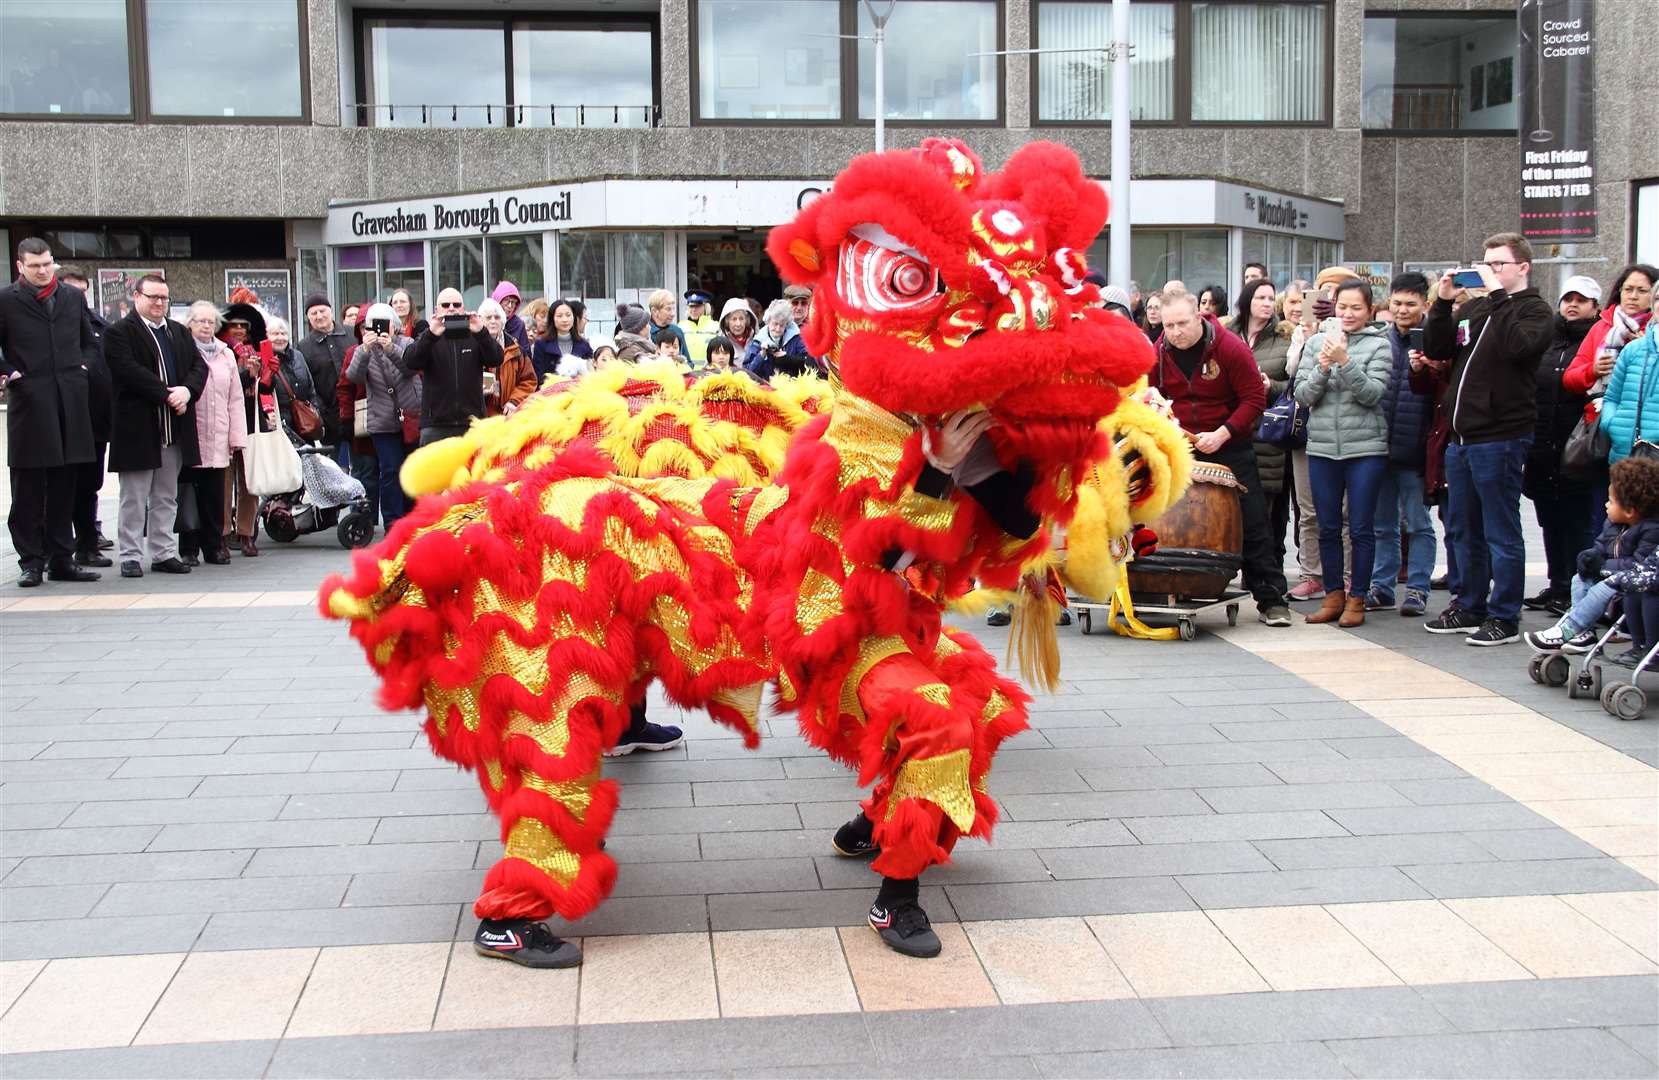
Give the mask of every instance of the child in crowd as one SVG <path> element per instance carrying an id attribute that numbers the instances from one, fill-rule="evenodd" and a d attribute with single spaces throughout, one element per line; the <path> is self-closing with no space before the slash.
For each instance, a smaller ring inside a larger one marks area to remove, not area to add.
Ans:
<path id="1" fill-rule="evenodd" d="M 676 361 L 681 359 L 678 337 L 668 332 L 678 328 L 671 326 L 658 328 L 653 334 L 653 340 L 656 346 L 656 352 L 659 357 Z"/>
<path id="2" fill-rule="evenodd" d="M 1626 458 L 1612 466 L 1606 507 L 1607 522 L 1593 546 L 1580 554 L 1571 587 L 1573 606 L 1556 625 L 1546 630 L 1526 633 L 1526 641 L 1540 651 L 1584 652 L 1596 641 L 1593 629 L 1621 588 L 1614 576 L 1635 570 L 1651 558 L 1659 546 L 1659 461 Z M 1653 644 L 1652 633 L 1659 633 L 1659 625 L 1643 626 L 1639 635 L 1635 625 L 1642 622 L 1639 612 L 1632 617 L 1632 604 L 1626 603 L 1626 616 L 1636 649 L 1643 651 Z"/>
<path id="3" fill-rule="evenodd" d="M 710 374 L 732 370 L 735 366 L 736 350 L 734 343 L 728 338 L 722 335 L 711 339 L 706 348 L 707 368 Z"/>

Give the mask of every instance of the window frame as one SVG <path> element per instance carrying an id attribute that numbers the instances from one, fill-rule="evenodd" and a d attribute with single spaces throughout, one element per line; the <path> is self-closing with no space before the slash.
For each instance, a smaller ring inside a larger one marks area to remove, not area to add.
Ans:
<path id="1" fill-rule="evenodd" d="M 1403 9 L 1399 10 L 1365 11 L 1364 18 L 1367 22 L 1373 19 L 1408 19 L 1417 20 L 1514 22 L 1515 10 L 1488 10 L 1478 9 L 1432 10 Z M 1519 137 L 1519 129 L 1475 129 L 1471 128 L 1431 129 L 1367 128 L 1363 126 L 1363 108 L 1359 129 L 1363 137 L 1398 138 L 1404 139 L 1427 138 L 1455 139 L 1493 137 L 1515 139 Z M 1363 22 L 1362 24 L 1361 71 L 1361 91 L 1363 95 L 1364 75 Z M 1518 82 L 1519 73 L 1517 64 L 1514 74 Z"/>
<path id="2" fill-rule="evenodd" d="M 703 117 L 700 112 L 701 98 L 699 40 L 699 22 L 702 0 L 688 0 L 688 26 L 690 113 L 690 126 L 733 127 L 874 128 L 875 118 L 859 117 L 860 75 L 858 64 L 858 40 L 852 36 L 858 33 L 859 0 L 833 0 L 838 6 L 840 34 L 839 70 L 840 76 L 839 117 L 822 119 Z M 966 129 L 1007 127 L 1007 56 L 997 56 L 997 106 L 994 118 L 977 120 L 955 119 L 884 119 L 886 128 L 923 128 L 936 129 L 942 125 Z M 973 0 L 977 2 L 995 3 L 997 34 L 996 50 L 1007 50 L 1007 19 L 1006 0 Z"/>
<path id="3" fill-rule="evenodd" d="M 1278 2 L 1325 8 L 1324 24 L 1325 74 L 1323 92 L 1323 119 L 1318 121 L 1192 120 L 1192 12 L 1194 3 L 1201 2 L 1251 6 L 1248 0 L 1161 0 L 1173 4 L 1175 42 L 1173 83 L 1172 118 L 1167 120 L 1132 120 L 1135 128 L 1239 128 L 1334 129 L 1335 84 L 1334 65 L 1336 6 L 1334 0 L 1274 0 Z M 1029 65 L 1030 127 L 1035 128 L 1110 128 L 1111 120 L 1040 120 L 1039 79 L 1040 54 L 1032 54 Z M 1048 4 L 1098 3 L 1110 0 L 1030 0 L 1030 48 L 1041 49 L 1039 9 Z"/>
<path id="4" fill-rule="evenodd" d="M 312 122 L 309 22 L 308 4 L 303 0 L 293 0 L 297 14 L 298 55 L 300 82 L 300 113 L 296 116 L 246 116 L 154 114 L 151 109 L 146 0 L 125 0 L 127 27 L 127 54 L 130 109 L 125 114 L 0 113 L 0 120 L 11 122 L 45 121 L 57 123 L 138 123 L 162 125 L 227 125 L 304 126 Z"/>
<path id="5" fill-rule="evenodd" d="M 512 35 L 516 23 L 531 24 L 531 29 L 554 29 L 576 31 L 631 29 L 649 32 L 652 73 L 649 130 L 662 126 L 662 41 L 660 12 L 564 12 L 540 10 L 516 10 L 397 8 L 374 7 L 353 9 L 354 101 L 347 106 L 358 128 L 380 129 L 369 113 L 369 123 L 364 121 L 368 95 L 367 22 L 378 20 L 418 20 L 431 22 L 500 24 L 502 33 L 502 96 L 507 119 L 502 129 L 536 129 L 536 125 L 519 125 L 514 111 L 524 108 L 513 99 L 516 93 Z M 554 125 L 540 129 L 590 130 L 586 125 Z M 458 126 L 450 130 L 493 130 L 493 126 Z M 413 130 L 427 129 L 432 125 L 420 125 Z"/>

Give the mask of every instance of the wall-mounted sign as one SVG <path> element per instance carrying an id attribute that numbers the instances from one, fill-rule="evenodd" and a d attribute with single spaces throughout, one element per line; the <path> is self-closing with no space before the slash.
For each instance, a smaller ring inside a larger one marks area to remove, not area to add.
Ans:
<path id="1" fill-rule="evenodd" d="M 1352 262 L 1347 265 L 1355 271 L 1357 278 L 1371 287 L 1374 302 L 1385 305 L 1388 299 L 1390 286 L 1394 275 L 1394 264 L 1390 262 Z"/>
<path id="2" fill-rule="evenodd" d="M 1215 223 L 1250 229 L 1322 239 L 1341 239 L 1344 235 L 1343 206 L 1338 203 L 1302 195 L 1293 195 L 1217 181 Z"/>
<path id="3" fill-rule="evenodd" d="M 1599 229 L 1595 188 L 1594 37 L 1590 0 L 1521 0 L 1518 10 L 1519 46 L 1517 57 L 1520 80 L 1521 233 L 1533 241 L 1593 242 Z"/>

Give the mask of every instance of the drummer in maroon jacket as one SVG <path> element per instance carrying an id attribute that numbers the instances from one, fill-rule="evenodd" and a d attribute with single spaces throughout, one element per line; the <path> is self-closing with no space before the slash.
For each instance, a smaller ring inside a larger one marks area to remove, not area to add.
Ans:
<path id="1" fill-rule="evenodd" d="M 1196 298 L 1181 288 L 1163 293 L 1163 332 L 1152 374 L 1153 385 L 1172 403 L 1174 415 L 1192 439 L 1198 459 L 1227 466 L 1241 485 L 1240 502 L 1243 530 L 1243 582 L 1255 600 L 1260 621 L 1270 626 L 1290 626 L 1290 613 L 1285 601 L 1286 577 L 1277 560 L 1251 437 L 1266 404 L 1266 385 L 1250 348 L 1236 335 L 1221 327 L 1213 316 L 1198 314 Z"/>

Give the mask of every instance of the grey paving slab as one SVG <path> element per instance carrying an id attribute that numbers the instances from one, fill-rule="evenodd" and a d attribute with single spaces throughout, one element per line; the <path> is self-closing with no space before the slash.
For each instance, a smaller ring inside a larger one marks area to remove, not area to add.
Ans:
<path id="1" fill-rule="evenodd" d="M 1432 751 L 1407 737 L 1398 735 L 1387 737 L 1363 738 L 1335 738 L 1326 740 L 1326 744 L 1345 757 L 1352 759 L 1364 759 L 1410 757 L 1432 757 Z"/>
<path id="2" fill-rule="evenodd" d="M 1122 822 L 1143 843 L 1181 843 L 1232 840 L 1249 840 L 1347 835 L 1348 831 L 1322 811 L 1281 811 L 1256 813 L 1212 814 L 1201 816 L 1132 818 Z"/>
<path id="3" fill-rule="evenodd" d="M 1032 769 L 1105 767 L 1157 767 L 1164 763 L 1141 744 L 1142 740 L 1136 739 L 1133 745 L 1102 745 L 1098 746 L 1064 745 L 1057 741 L 1049 748 L 999 751 L 996 760 L 994 772 L 1008 772 Z M 1196 729 L 1170 729 L 1171 731 Z"/>
<path id="4" fill-rule="evenodd" d="M 1429 893 L 1395 867 L 1353 867 L 1337 869 L 1295 870 L 1186 876 L 1178 877 L 1178 882 L 1201 908 L 1215 909 L 1427 899 Z"/>
<path id="5" fill-rule="evenodd" d="M 0 1059 L 0 1072 L 12 1077 L 33 1077 L 42 1080 L 155 1080 L 225 1080 L 262 1077 L 278 1045 L 275 1040 L 141 1046 L 8 1055 Z"/>
<path id="6" fill-rule="evenodd" d="M 1572 1026 L 1603 1027 L 1659 1023 L 1659 976 L 1633 976 L 1570 978 L 1418 987 L 1417 994 L 1460 1031 L 1481 1031 L 1544 1029 Z"/>
<path id="7" fill-rule="evenodd" d="M 1278 703 L 1272 706 L 1274 712 L 1285 719 L 1296 720 L 1317 720 L 1361 718 L 1370 715 L 1357 707 L 1345 701 L 1329 701 L 1325 702 L 1293 703 Z"/>
<path id="8" fill-rule="evenodd" d="M 993 841 L 998 848 L 1024 847 L 1043 848 L 1133 845 L 1140 842 L 1121 822 L 1114 820 L 1080 819 L 1043 821 L 1001 821 L 993 830 Z"/>
<path id="9" fill-rule="evenodd" d="M 1562 829 L 1480 830 L 1464 834 L 1465 838 L 1499 859 L 1512 860 L 1595 858 L 1603 854 L 1600 849 Z M 1449 862 L 1472 861 L 1460 859 L 1427 859 L 1423 862 Z"/>
<path id="10" fill-rule="evenodd" d="M 1467 774 L 1446 760 L 1436 757 L 1391 757 L 1350 760 L 1333 754 L 1331 760 L 1272 761 L 1265 766 L 1285 782 L 1290 784 L 1353 781 L 1375 781 L 1452 779 L 1463 778 Z"/>
<path id="11" fill-rule="evenodd" d="M 207 912 L 245 912 L 338 907 L 345 893 L 349 879 L 344 875 L 299 877 L 227 878 L 113 884 L 93 912 L 99 916 L 128 916 Z"/>
<path id="12" fill-rule="evenodd" d="M 43 830 L 56 828 L 78 809 L 78 804 L 70 802 L 60 803 L 30 803 L 8 804 L 0 818 L 0 830 Z"/>
<path id="13" fill-rule="evenodd" d="M 487 808 L 482 791 L 475 787 L 456 790 L 397 792 L 341 793 L 303 793 L 288 797 L 280 815 L 283 821 L 319 820 L 378 817 L 382 818 L 455 814 L 473 814 L 484 812 Z"/>
<path id="14" fill-rule="evenodd" d="M 1443 834 L 1422 834 L 1351 836 L 1304 839 L 1256 840 L 1253 846 L 1281 870 L 1332 869 L 1344 867 L 1395 866 L 1422 863 L 1473 863 L 1497 857 L 1469 837 Z"/>
<path id="15" fill-rule="evenodd" d="M 1145 876 L 1121 878 L 1079 879 L 1050 882 L 950 885 L 945 890 L 960 919 L 968 921 L 1192 910 L 1195 903 L 1172 877 Z"/>
<path id="16" fill-rule="evenodd" d="M 350 750 L 406 749 L 414 745 L 417 739 L 424 741 L 425 735 L 416 729 L 403 732 L 343 733 L 301 734 L 249 734 L 236 738 L 229 748 L 228 753 L 260 753 Z"/>
<path id="17" fill-rule="evenodd" d="M 699 837 L 701 857 L 706 860 L 749 859 L 791 857 L 812 858 L 823 854 L 829 850 L 830 833 L 815 830 L 781 830 L 709 833 Z"/>
<path id="18" fill-rule="evenodd" d="M 1392 780 L 1389 785 L 1407 797 L 1411 802 L 1422 805 L 1437 805 L 1500 802 L 1509 802 L 1510 797 L 1488 784 L 1472 777 L 1454 779 Z"/>
<path id="19" fill-rule="evenodd" d="M 707 896 L 709 926 L 715 930 L 745 930 L 835 926 L 855 926 L 863 924 L 880 885 L 880 878 L 872 872 L 866 888 L 826 889 L 786 892 L 739 894 L 711 894 Z M 954 922 L 955 916 L 944 889 L 925 884 L 920 890 L 919 901 L 934 922 Z"/>
<path id="20" fill-rule="evenodd" d="M 1381 988 L 1267 993 L 1149 1000 L 1146 1004 L 1175 1046 L 1222 1045 L 1451 1033 L 1454 1029 L 1446 1018 L 1411 988 Z"/>
<path id="21" fill-rule="evenodd" d="M 1039 854 L 1050 872 L 1058 879 L 1159 876 L 1186 874 L 1222 874 L 1273 869 L 1273 864 L 1246 841 L 1227 842 L 1056 848 L 1040 850 Z"/>
<path id="22" fill-rule="evenodd" d="M 52 885 L 32 887 L 18 887 L 11 885 L 0 889 L 0 921 L 8 922 L 57 919 L 81 919 L 89 914 L 110 886 L 101 884 L 87 885 Z"/>
<path id="23" fill-rule="evenodd" d="M 1656 887 L 1652 880 L 1611 857 L 1490 862 L 1413 866 L 1404 867 L 1403 871 L 1432 895 L 1444 898 L 1486 896 L 1532 895 L 1640 890 L 1650 890 Z"/>
<path id="24" fill-rule="evenodd" d="M 421 746 L 403 750 L 336 750 L 322 751 L 309 755 L 293 755 L 297 757 L 309 757 L 311 761 L 290 771 L 345 772 L 374 771 L 392 769 L 454 769 L 454 765 L 436 756 L 427 747 Z"/>
<path id="25" fill-rule="evenodd" d="M 1076 769 L 1035 767 L 1015 770 L 994 769 L 988 781 L 988 789 L 994 799 L 1017 794 L 1078 792 L 1091 790 Z"/>
<path id="26" fill-rule="evenodd" d="M 99 758 L 95 759 L 67 759 L 9 762 L 5 766 L 5 776 L 7 784 L 39 781 L 92 780 L 107 778 L 124 762 L 125 758 Z"/>
<path id="27" fill-rule="evenodd" d="M 1143 1003 L 1132 1000 L 1008 1006 L 995 1009 L 869 1013 L 865 1017 L 870 1039 L 882 1061 L 901 1062 L 970 1059 L 983 1054 L 1046 1054 L 1167 1046 L 1170 1040 Z"/>
<path id="28" fill-rule="evenodd" d="M 1150 790 L 1018 795 L 1012 795 L 1002 800 L 1011 820 L 1052 820 L 1082 818 L 1111 818 L 1206 814 L 1211 808 L 1190 790 Z"/>
<path id="29" fill-rule="evenodd" d="M 120 824 L 161 824 L 215 822 L 265 821 L 275 819 L 289 799 L 283 795 L 264 796 L 112 801 L 89 803 L 78 808 L 64 824 L 69 827 L 104 826 Z"/>
<path id="30" fill-rule="evenodd" d="M 0 846 L 6 856 L 25 858 L 36 856 L 113 853 L 142 851 L 154 840 L 163 827 L 156 825 L 70 829 L 8 830 L 0 835 Z"/>
<path id="31" fill-rule="evenodd" d="M 790 829 L 802 827 L 801 818 L 793 805 L 754 805 L 738 807 L 718 806 L 668 809 L 620 809 L 614 818 L 611 833 L 617 835 L 750 831 L 758 829 Z"/>
<path id="32" fill-rule="evenodd" d="M 1608 1028 L 1610 1033 L 1636 1050 L 1650 1061 L 1659 1064 L 1659 1025 L 1640 1025 Z"/>
<path id="33" fill-rule="evenodd" d="M 161 734 L 165 737 L 231 737 L 238 740 L 247 736 L 321 735 L 333 732 L 339 722 L 333 717 L 305 719 L 254 716 L 240 716 L 218 720 L 185 720 L 168 722 L 162 727 Z"/>
<path id="34" fill-rule="evenodd" d="M 1081 774 L 1091 787 L 1100 791 L 1246 786 L 1253 785 L 1282 785 L 1283 781 L 1259 762 L 1200 765 L 1088 769 L 1081 770 Z"/>
<path id="35" fill-rule="evenodd" d="M 85 956 L 109 956 L 188 951 L 198 939 L 208 916 L 200 914 L 176 914 L 172 915 L 85 919 L 74 924 L 74 933 L 64 933 L 64 923 L 56 920 L 10 923 L 0 938 L 0 960 L 39 959 Z"/>
<path id="36" fill-rule="evenodd" d="M 1168 765 L 1187 765 L 1246 762 L 1261 762 L 1270 766 L 1276 762 L 1299 760 L 1341 760 L 1341 755 L 1325 743 L 1309 740 L 1291 740 L 1256 742 L 1231 742 L 1222 740 L 1214 742 L 1174 743 L 1153 743 L 1146 747 L 1161 763 Z"/>
<path id="37" fill-rule="evenodd" d="M 1332 809 L 1328 811 L 1330 817 L 1354 834 L 1453 832 L 1495 829 L 1553 828 L 1553 822 L 1517 803 L 1444 806 L 1344 809 Z"/>
<path id="38" fill-rule="evenodd" d="M 222 848 L 312 847 L 365 842 L 374 834 L 375 819 L 328 819 L 330 820 L 210 823 L 165 825 L 147 849 L 156 851 Z"/>
<path id="39" fill-rule="evenodd" d="M 501 834 L 500 823 L 492 814 L 486 813 L 420 816 L 381 819 L 374 831 L 373 844 L 397 844 L 454 841 L 479 841 L 499 838 Z"/>
<path id="40" fill-rule="evenodd" d="M 1122 746 L 1126 748 L 1138 748 L 1147 742 L 1150 736 L 1162 743 L 1225 742 L 1224 738 L 1208 722 L 1161 725 L 1151 729 L 1144 723 L 1128 726 L 1047 728 L 1042 731 L 1043 737 L 1051 746 L 1069 748 Z M 1156 765 L 1159 761 L 1148 754 L 1146 763 Z"/>
<path id="41" fill-rule="evenodd" d="M 211 916 L 195 948 L 202 950 L 251 949 L 453 941 L 459 910 L 456 904 L 437 905 L 315 909 L 219 912 Z"/>
<path id="42" fill-rule="evenodd" d="M 949 863 L 927 870 L 925 880 L 934 885 L 990 883 L 1008 881 L 1047 881 L 1053 876 L 1035 850 L 988 848 L 978 844 L 958 844 Z M 815 858 L 819 880 L 824 888 L 863 888 L 871 879 L 870 859 L 852 859 L 830 855 Z"/>
<path id="43" fill-rule="evenodd" d="M 855 1078 L 859 1080 L 993 1080 L 1037 1079 L 1043 1076 L 1033 1058 L 1026 1056 L 987 1056 L 970 1059 L 953 1059 L 937 1062 L 911 1062 L 880 1064 L 854 1063 L 782 1067 L 774 1066 L 737 1069 L 725 1074 L 738 1080 L 770 1080 L 774 1078 L 794 1078 L 800 1080 L 811 1078 Z"/>
<path id="44" fill-rule="evenodd" d="M 201 779 L 193 794 L 201 798 L 234 796 L 322 794 L 382 791 L 392 791 L 401 773 L 387 771 L 329 773 L 277 772 L 266 775 L 212 776 Z"/>
<path id="45" fill-rule="evenodd" d="M 1082 727 L 1086 728 L 1116 726 L 1103 705 L 1112 702 L 1100 700 L 1102 696 L 1091 696 L 1086 699 L 1087 707 L 1081 702 L 1075 703 L 1077 707 L 1056 708 L 1028 713 L 1028 721 L 1034 729 L 1045 732 L 1055 729 Z M 1170 707 L 1160 696 L 1135 699 L 1153 701 L 1162 707 Z"/>
<path id="46" fill-rule="evenodd" d="M 608 761 L 603 766 L 603 776 L 620 780 L 626 787 L 641 784 L 697 781 L 701 782 L 784 779 L 786 775 L 786 763 L 795 759 L 744 757 L 693 762 L 688 760 L 664 760 L 664 754 L 653 754 L 636 760 L 632 758 Z M 827 771 L 815 775 L 834 776 L 848 776 L 846 768 L 821 755 L 809 760 L 821 765 Z"/>
<path id="47" fill-rule="evenodd" d="M 403 905 L 456 904 L 471 903 L 480 894 L 485 872 L 473 866 L 463 869 L 382 873 L 359 873 L 352 877 L 341 907 L 383 907 Z M 327 906 L 315 904 L 303 906 Z"/>
<path id="48" fill-rule="evenodd" d="M 225 754 L 178 756 L 158 756 L 128 759 L 115 774 L 120 779 L 143 777 L 182 776 L 219 776 L 284 772 L 302 772 L 310 768 L 316 755 L 308 752 L 264 755 L 229 755 Z"/>
<path id="49" fill-rule="evenodd" d="M 487 1050 L 478 1032 L 433 1032 L 283 1040 L 270 1060 L 267 1077 L 375 1077 L 444 1078 L 464 1076 L 514 1078 L 574 1076 L 576 1031 L 573 1026 L 494 1030 L 488 1034 Z"/>
<path id="50" fill-rule="evenodd" d="M 252 849 L 230 850 L 52 856 L 24 859 L 5 879 L 5 885 L 33 885 L 164 881 L 218 877 L 236 878 L 254 855 Z"/>
<path id="51" fill-rule="evenodd" d="M 1357 1077 L 1409 1077 L 1422 1076 L 1483 1078 L 1497 1076 L 1521 1078 L 1583 1077 L 1588 1078 L 1651 1078 L 1654 1064 L 1606 1031 L 1579 1029 L 1492 1032 L 1332 1041 L 1325 1044 L 1347 1070 Z"/>
<path id="52" fill-rule="evenodd" d="M 874 1065 L 876 1056 L 862 1016 L 853 1014 L 800 1017 L 749 1018 L 640 1024 L 585 1025 L 581 1028 L 576 1060 L 579 1075 L 600 1077 L 640 1071 L 643 1063 L 668 1076 L 707 1070 L 722 1073 L 739 1068 L 761 1068 L 829 1064 Z"/>
<path id="53" fill-rule="evenodd" d="M 137 800 L 153 798 L 183 798 L 190 795 L 201 781 L 195 777 L 175 777 L 141 780 L 121 780 L 95 779 L 82 781 L 56 780 L 16 782 L 10 778 L 12 764 L 5 768 L 6 781 L 0 788 L 0 805 L 9 806 L 35 802 L 79 802 L 84 803 L 114 800 Z"/>
<path id="54" fill-rule="evenodd" d="M 396 779 L 390 790 L 402 792 L 413 791 L 481 790 L 479 774 L 460 770 L 422 769 L 418 770 L 405 770 L 392 774 Z M 348 773 L 338 774 L 309 774 L 318 777 L 364 775 Z"/>
<path id="55" fill-rule="evenodd" d="M 1219 814 L 1363 807 L 1381 807 L 1410 805 L 1409 801 L 1390 785 L 1373 781 L 1284 784 L 1274 786 L 1199 788 L 1196 793 Z"/>
<path id="56" fill-rule="evenodd" d="M 584 918 L 575 922 L 556 919 L 550 921 L 559 933 L 572 937 L 607 936 L 660 933 L 703 932 L 710 928 L 708 897 L 701 895 L 687 896 L 614 897 Z M 462 908 L 459 935 L 469 940 L 477 925 L 469 904 Z"/>
<path id="57" fill-rule="evenodd" d="M 159 734 L 170 736 L 175 734 L 164 730 L 165 726 L 160 722 L 92 725 L 58 722 L 50 721 L 9 724 L 0 729 L 0 745 L 10 745 L 13 741 L 36 740 L 74 742 L 112 740 L 139 740 L 152 738 Z"/>
<path id="58" fill-rule="evenodd" d="M 478 847 L 477 841 L 449 841 L 445 842 L 398 844 L 356 844 L 313 847 L 267 848 L 253 852 L 244 872 L 247 877 L 280 876 L 302 876 L 308 874 L 363 874 L 470 869 L 474 864 Z"/>
<path id="59" fill-rule="evenodd" d="M 835 802 L 844 804 L 862 798 L 864 793 L 850 774 L 839 777 L 807 779 L 755 780 L 700 782 L 691 785 L 696 806 L 739 806 L 761 804 L 816 802 Z"/>
<path id="60" fill-rule="evenodd" d="M 808 859 L 765 859 L 634 864 L 620 870 L 614 894 L 632 896 L 705 894 L 715 892 L 776 892 L 819 889 L 819 879 L 812 861 Z"/>
<path id="61" fill-rule="evenodd" d="M 1044 1077 L 1150 1078 L 1228 1077 L 1267 1080 L 1306 1078 L 1310 1080 L 1346 1075 L 1343 1066 L 1323 1044 L 1314 1041 L 1243 1046 L 1128 1050 L 1056 1055 L 1039 1055 L 1035 1060 Z"/>
<path id="62" fill-rule="evenodd" d="M 1291 720 L 1287 719 L 1237 723 L 1218 723 L 1214 726 L 1226 738 L 1239 742 L 1314 739 L 1360 738 L 1397 735 L 1396 730 L 1382 721 L 1369 717 Z"/>

